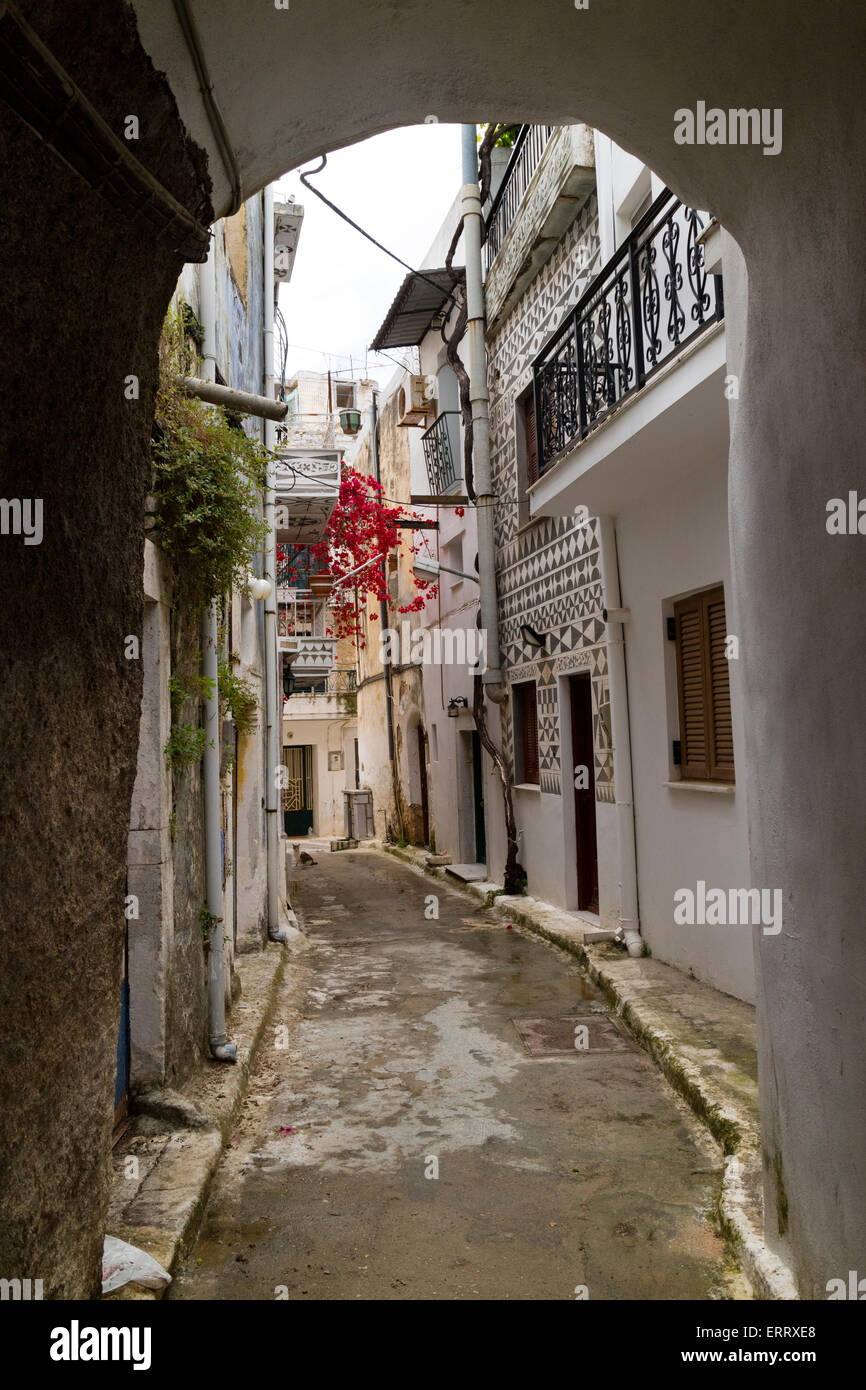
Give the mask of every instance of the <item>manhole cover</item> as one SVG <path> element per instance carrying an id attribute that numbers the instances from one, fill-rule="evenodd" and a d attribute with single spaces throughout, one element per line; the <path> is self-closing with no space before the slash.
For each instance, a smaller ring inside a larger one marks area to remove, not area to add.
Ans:
<path id="1" fill-rule="evenodd" d="M 579 1056 L 586 1053 L 629 1051 L 633 1045 L 619 1030 L 611 1018 L 593 1014 L 585 1016 L 562 1016 L 550 1018 L 531 1018 L 511 1019 L 530 1056 Z"/>

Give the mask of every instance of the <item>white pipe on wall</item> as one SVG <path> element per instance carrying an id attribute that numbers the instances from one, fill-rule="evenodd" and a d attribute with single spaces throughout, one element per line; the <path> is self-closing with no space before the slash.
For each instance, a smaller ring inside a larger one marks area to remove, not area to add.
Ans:
<path id="1" fill-rule="evenodd" d="M 473 425 L 473 467 L 476 508 L 481 628 L 486 635 L 486 667 L 482 677 L 486 694 L 496 702 L 503 702 L 507 693 L 502 681 L 494 548 L 494 515 L 489 443 L 489 405 L 485 335 L 485 309 L 482 262 L 482 215 L 477 173 L 478 159 L 476 126 L 465 124 L 462 128 L 463 184 L 461 198 L 463 222 L 467 303 L 468 365 Z"/>
<path id="2" fill-rule="evenodd" d="M 205 682 L 205 746 L 203 761 L 206 902 L 211 921 L 208 966 L 208 1009 L 210 1050 L 215 1059 L 234 1063 L 237 1058 L 237 1045 L 228 1042 L 226 1032 L 226 982 L 224 940 L 225 932 L 222 863 L 220 788 L 221 732 L 218 685 L 218 621 L 217 604 L 214 600 L 206 610 L 203 622 L 202 674 Z M 214 382 L 216 377 L 216 287 L 215 240 L 212 236 L 208 257 L 200 272 L 200 320 L 203 332 L 202 353 L 204 379 Z"/>
<path id="3" fill-rule="evenodd" d="M 266 765 L 267 911 L 269 940 L 284 942 L 287 938 L 280 926 L 280 837 L 277 769 L 281 760 L 282 724 L 282 690 L 278 688 L 278 671 L 275 500 L 275 471 L 273 453 L 276 442 L 275 426 L 272 418 L 264 418 L 264 444 L 269 453 L 264 502 L 264 518 L 267 529 L 263 559 L 263 577 L 271 587 L 264 602 Z M 274 189 L 269 184 L 263 191 L 263 359 L 264 393 L 270 401 L 274 399 L 274 311 L 275 299 L 274 256 Z"/>
<path id="4" fill-rule="evenodd" d="M 619 858 L 620 920 L 629 956 L 641 956 L 643 949 L 639 918 L 635 830 L 627 680 L 623 622 L 614 621 L 614 614 L 624 618 L 628 612 L 621 607 L 621 599 L 614 519 L 608 515 L 597 519 L 604 608 L 607 616 L 606 639 L 613 753 L 613 770 Z"/>

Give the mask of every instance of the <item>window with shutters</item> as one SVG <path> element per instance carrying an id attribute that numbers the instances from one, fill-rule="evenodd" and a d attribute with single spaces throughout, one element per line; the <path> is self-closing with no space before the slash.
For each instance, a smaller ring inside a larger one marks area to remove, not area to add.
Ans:
<path id="1" fill-rule="evenodd" d="M 512 688 L 515 730 L 515 779 L 518 784 L 539 784 L 538 728 L 537 717 L 536 683 L 530 681 L 515 684 Z"/>
<path id="2" fill-rule="evenodd" d="M 515 407 L 515 426 L 517 461 L 518 501 L 518 524 L 525 527 L 531 519 L 529 507 L 528 490 L 538 479 L 538 449 L 534 389 L 533 386 L 517 399 Z"/>
<path id="3" fill-rule="evenodd" d="M 730 692 L 729 664 L 726 655 L 726 621 L 723 586 L 678 601 L 674 607 L 681 757 L 681 777 L 685 780 L 698 780 L 730 783 L 734 782 L 734 763 Z"/>

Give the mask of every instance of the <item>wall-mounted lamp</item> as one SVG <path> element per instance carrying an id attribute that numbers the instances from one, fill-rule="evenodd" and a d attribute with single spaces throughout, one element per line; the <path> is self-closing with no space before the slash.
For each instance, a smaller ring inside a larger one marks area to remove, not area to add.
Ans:
<path id="1" fill-rule="evenodd" d="M 469 710 L 468 700 L 464 697 L 452 697 L 449 701 L 447 708 L 447 716 L 450 718 L 457 718 L 460 714 L 462 710 Z"/>
<path id="2" fill-rule="evenodd" d="M 537 632 L 534 628 L 527 624 L 521 624 L 521 634 L 524 640 L 528 645 L 541 650 L 545 650 L 546 636 Z"/>
<path id="3" fill-rule="evenodd" d="M 268 598 L 271 593 L 271 585 L 269 581 L 264 579 L 258 578 L 249 572 L 247 579 L 247 587 L 250 597 L 254 600 L 263 600 Z"/>

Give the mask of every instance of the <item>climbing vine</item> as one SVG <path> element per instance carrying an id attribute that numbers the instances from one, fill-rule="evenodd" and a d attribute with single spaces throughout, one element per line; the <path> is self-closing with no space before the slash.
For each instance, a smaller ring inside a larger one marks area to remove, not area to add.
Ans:
<path id="1" fill-rule="evenodd" d="M 233 669 L 239 658 L 235 653 L 231 658 L 221 659 L 218 664 L 218 681 L 221 715 L 229 713 L 235 724 L 239 738 L 249 735 L 256 728 L 259 705 L 257 694 L 252 684 L 239 676 Z"/>
<path id="2" fill-rule="evenodd" d="M 202 607 L 242 583 L 268 533 L 261 515 L 261 493 L 266 477 L 266 453 L 260 444 L 234 425 L 224 411 L 187 395 L 177 380 L 189 371 L 187 332 L 182 311 L 169 312 L 160 343 L 160 368 L 152 446 L 154 507 L 149 535 L 174 558 L 182 588 L 190 602 Z"/>

